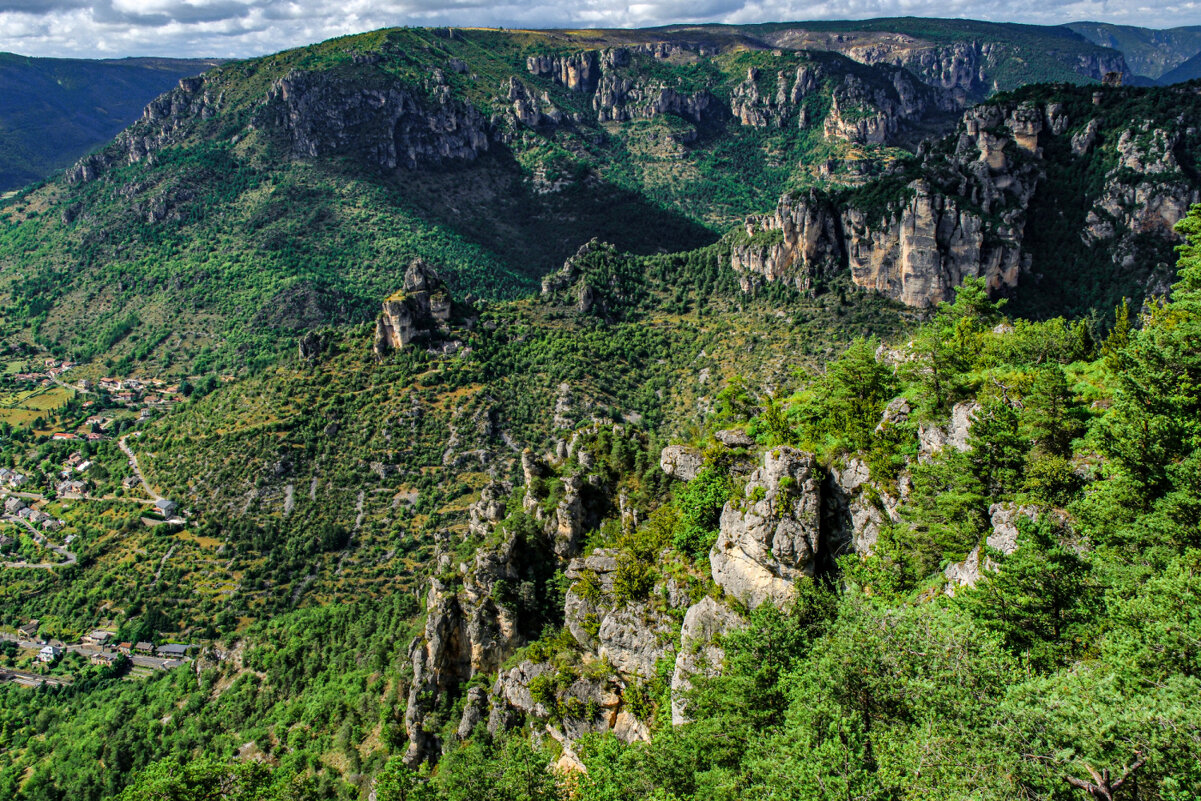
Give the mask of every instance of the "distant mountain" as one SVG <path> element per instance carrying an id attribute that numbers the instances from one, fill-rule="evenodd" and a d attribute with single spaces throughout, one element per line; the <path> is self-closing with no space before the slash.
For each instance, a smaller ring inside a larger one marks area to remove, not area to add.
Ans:
<path id="1" fill-rule="evenodd" d="M 734 26 L 674 26 L 667 29 L 679 35 L 689 31 L 723 29 L 741 35 L 756 46 L 833 51 L 865 64 L 885 64 L 904 67 L 928 83 L 956 93 L 961 103 L 980 101 L 992 93 L 1038 82 L 1088 83 L 1101 81 L 1107 73 L 1118 72 L 1128 78 L 1132 75 L 1122 54 L 1106 45 L 1098 45 L 1061 26 L 1043 26 L 966 20 L 907 17 L 848 21 L 795 22 Z"/>
<path id="2" fill-rule="evenodd" d="M 0 193 L 43 179 L 53 171 L 67 166 L 95 146 L 102 144 L 135 120 L 148 102 L 177 83 L 180 78 L 200 74 L 221 61 L 210 59 L 177 59 L 155 58 L 100 60 L 33 58 L 0 52 Z"/>
<path id="3" fill-rule="evenodd" d="M 1159 78 L 1160 83 L 1165 85 L 1193 80 L 1201 77 L 1201 51 Z"/>
<path id="4" fill-rule="evenodd" d="M 1097 45 L 1121 51 L 1132 72 L 1165 83 L 1177 82 L 1188 78 L 1170 77 L 1169 73 L 1201 51 L 1201 26 L 1181 27 L 1163 30 L 1096 22 L 1074 22 L 1064 26 Z"/>

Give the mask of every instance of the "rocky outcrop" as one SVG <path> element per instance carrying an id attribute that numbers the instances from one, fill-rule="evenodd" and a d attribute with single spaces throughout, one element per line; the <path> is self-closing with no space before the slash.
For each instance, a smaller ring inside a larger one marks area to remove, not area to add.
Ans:
<path id="1" fill-rule="evenodd" d="M 819 470 L 813 456 L 789 447 L 781 447 L 764 453 L 762 466 L 749 475 L 743 498 L 728 501 L 721 514 L 719 536 L 709 555 L 713 580 L 726 592 L 751 608 L 768 601 L 783 606 L 795 596 L 794 583 L 798 578 L 815 575 L 820 541 L 821 499 Z"/>
<path id="2" fill-rule="evenodd" d="M 831 277 L 843 267 L 845 262 L 842 242 L 841 219 L 831 203 L 827 202 L 814 191 L 806 197 L 783 196 L 780 200 L 775 213 L 748 218 L 745 225 L 747 241 L 734 240 L 731 245 L 731 265 L 738 275 L 743 292 L 750 292 L 763 282 L 790 282 L 799 292 L 810 293 L 815 281 Z"/>
<path id="3" fill-rule="evenodd" d="M 205 76 L 180 79 L 178 87 L 160 96 L 147 105 L 139 121 L 121 133 L 107 146 L 100 151 L 83 157 L 66 174 L 67 183 L 76 184 L 90 182 L 114 167 L 130 165 L 153 157 L 159 150 L 182 141 L 194 128 L 196 123 L 214 117 L 223 107 L 224 95 L 216 79 Z"/>
<path id="4" fill-rule="evenodd" d="M 946 447 L 961 451 L 969 451 L 968 438 L 971 427 L 981 406 L 972 401 L 965 401 L 954 404 L 949 422 L 944 425 L 929 423 L 918 425 L 918 440 L 919 444 L 918 457 L 920 461 L 927 461 Z"/>
<path id="5" fill-rule="evenodd" d="M 660 460 L 660 467 L 664 473 L 674 478 L 684 481 L 690 481 L 698 475 L 704 464 L 704 457 L 699 449 L 684 445 L 672 445 L 666 447 L 661 451 Z"/>
<path id="6" fill-rule="evenodd" d="M 294 159 L 312 159 L 331 155 L 348 156 L 380 170 L 412 169 L 449 162 L 473 160 L 489 148 L 489 132 L 483 115 L 469 103 L 454 99 L 441 70 L 431 71 L 425 92 L 393 80 L 343 78 L 332 72 L 293 72 L 275 82 L 268 93 L 266 103 L 256 118 L 255 125 L 283 136 Z"/>
<path id="7" fill-rule="evenodd" d="M 765 39 L 775 46 L 804 50 L 833 51 L 864 64 L 875 66 L 890 65 L 903 68 L 928 85 L 945 90 L 960 107 L 982 100 L 993 90 L 1014 88 L 1012 84 L 1001 86 L 996 75 L 1025 56 L 1007 43 L 978 40 L 939 42 L 895 32 L 879 31 L 814 31 L 801 28 L 781 28 L 766 35 Z M 1100 82 L 1108 73 L 1116 72 L 1127 77 L 1131 74 L 1121 53 L 1099 49 L 1080 54 L 1074 63 L 1064 63 L 1065 68 Z"/>
<path id="8" fill-rule="evenodd" d="M 680 92 L 660 81 L 639 76 L 633 77 L 607 72 L 602 77 L 592 101 L 592 106 L 600 122 L 621 122 L 638 119 L 648 119 L 668 114 L 672 114 L 698 123 L 722 113 L 721 105 L 712 94 L 706 91 L 691 93 Z"/>
<path id="9" fill-rule="evenodd" d="M 411 262 L 405 273 L 404 289 L 383 301 L 381 315 L 377 320 L 373 350 L 377 357 L 383 357 L 390 351 L 403 349 L 415 340 L 427 338 L 435 332 L 447 332 L 453 309 L 453 304 L 449 291 L 434 269 L 422 260 L 418 259 Z"/>
<path id="10" fill-rule="evenodd" d="M 953 595 L 957 588 L 965 586 L 974 586 L 982 576 L 982 572 L 997 570 L 997 565 L 985 552 L 982 556 L 982 546 L 1008 556 L 1016 551 L 1019 533 L 1018 522 L 1022 517 L 1033 522 L 1037 517 L 1037 510 L 1031 506 L 1020 506 L 1007 504 L 994 504 L 989 508 L 992 531 L 981 545 L 977 545 L 968 555 L 964 561 L 948 565 L 943 572 L 947 583 L 946 593 Z"/>
<path id="11" fill-rule="evenodd" d="M 546 125 L 558 125 L 566 119 L 566 114 L 554 104 L 547 92 L 533 93 L 517 77 L 510 77 L 502 87 L 505 96 L 511 105 L 511 112 L 513 120 L 531 128 L 535 128 Z"/>
<path id="12" fill-rule="evenodd" d="M 691 721 L 687 714 L 687 694 L 692 688 L 692 678 L 698 675 L 713 677 L 720 673 L 725 655 L 720 643 L 721 637 L 731 631 L 747 625 L 745 619 L 712 598 L 706 597 L 686 611 L 680 635 L 680 650 L 676 659 L 671 682 L 671 713 L 673 725 L 681 725 Z"/>
<path id="13" fill-rule="evenodd" d="M 881 531 L 885 526 L 901 523 L 900 506 L 908 493 L 909 481 L 907 473 L 902 475 L 896 486 L 883 486 L 880 482 L 874 481 L 866 463 L 858 457 L 851 457 L 844 464 L 832 466 L 826 496 L 827 529 L 823 545 L 834 557 L 850 551 L 865 556 L 873 553 Z"/>
<path id="14" fill-rule="evenodd" d="M 954 289 L 967 277 L 983 277 L 993 292 L 1014 289 L 1028 260 L 1022 251 L 1025 211 L 1041 173 L 1027 160 L 1015 160 L 1013 152 L 1022 151 L 1037 159 L 1046 110 L 1025 104 L 1010 108 L 980 107 L 965 114 L 948 163 L 927 154 L 930 178 L 919 177 L 900 187 L 886 205 L 859 206 L 853 194 L 845 201 L 812 191 L 806 196 L 784 196 L 773 214 L 748 218 L 743 232 L 731 238 L 731 265 L 739 274 L 744 291 L 752 291 L 760 281 L 784 281 L 803 291 L 845 267 L 857 285 L 913 307 L 929 306 L 953 297 Z M 954 186 L 946 174 L 948 165 L 956 169 Z"/>
<path id="15" fill-rule="evenodd" d="M 1121 130 L 1115 145 L 1117 163 L 1106 175 L 1103 189 L 1094 206 L 1088 213 L 1082 238 L 1089 247 L 1103 247 L 1108 250 L 1117 270 L 1129 269 L 1149 259 L 1141 252 L 1146 250 L 1146 235 L 1173 243 L 1182 241 L 1174 228 L 1193 204 L 1201 202 L 1201 191 L 1181 166 L 1181 152 L 1184 148 L 1185 121 L 1181 118 L 1174 129 L 1169 130 L 1144 123 Z M 1091 125 L 1084 135 L 1089 147 L 1097 135 Z M 1078 143 L 1073 139 L 1073 149 Z"/>
<path id="16" fill-rule="evenodd" d="M 595 91 L 601 76 L 601 66 L 600 51 L 590 50 L 564 55 L 536 55 L 528 57 L 526 63 L 527 71 L 536 76 L 550 78 L 556 83 L 574 92 L 589 94 Z"/>

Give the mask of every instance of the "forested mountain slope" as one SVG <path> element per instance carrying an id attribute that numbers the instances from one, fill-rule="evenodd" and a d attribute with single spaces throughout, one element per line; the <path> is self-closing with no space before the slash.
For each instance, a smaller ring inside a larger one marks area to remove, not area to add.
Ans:
<path id="1" fill-rule="evenodd" d="M 151 59 L 94 60 L 35 58 L 0 52 L 0 194 L 46 178 L 53 171 L 65 168 L 91 149 L 108 141 L 136 118 L 148 102 L 170 88 L 181 78 L 197 75 L 217 64 L 219 60 Z"/>
<path id="2" fill-rule="evenodd" d="M 1201 795 L 1198 455 L 1201 430 L 1201 181 L 1194 159 L 1201 87 L 1100 86 L 1088 75 L 1001 92 L 971 105 L 1031 51 L 971 45 L 993 27 L 909 19 L 862 24 L 892 44 L 841 55 L 831 45 L 867 42 L 839 26 L 682 26 L 656 31 L 384 30 L 218 67 L 152 101 L 136 124 L 53 180 L 0 205 L 0 496 L 0 672 L 0 794 L 21 801 L 223 798 L 227 801 L 554 801 L 903 798 L 1184 799 Z M 1113 55 L 1066 32 L 1005 25 L 1012 41 L 1043 49 L 1039 69 L 1105 68 Z M 972 55 L 972 82 L 939 81 L 941 59 Z"/>
<path id="3" fill-rule="evenodd" d="M 397 380 L 466 401 L 469 381 L 481 381 L 504 428 L 454 426 L 442 466 L 461 470 L 496 454 L 459 502 L 394 516 L 396 532 L 329 543 L 342 552 L 328 579 L 357 577 L 383 550 L 434 534 L 423 622 L 408 585 L 380 571 L 371 590 L 360 583 L 338 604 L 287 612 L 244 629 L 233 618 L 194 669 L 131 684 L 101 673 L 70 691 L 4 690 L 5 790 L 16 798 L 107 798 L 129 782 L 123 798 L 196 797 L 220 787 L 229 798 L 607 798 L 866 797 L 1188 797 L 1200 791 L 1201 722 L 1195 707 L 1198 518 L 1195 507 L 1199 258 L 1191 246 L 1172 298 L 1132 318 L 1121 308 L 1104 338 L 1087 322 L 1009 320 L 972 280 L 926 324 L 898 338 L 859 341 L 817 370 L 798 358 L 795 338 L 754 334 L 752 350 L 725 336 L 717 371 L 686 350 L 678 363 L 652 339 L 677 327 L 683 301 L 696 325 L 757 320 L 756 305 L 726 319 L 719 300 L 739 293 L 713 259 L 628 261 L 605 249 L 585 252 L 547 286 L 541 301 L 480 318 L 502 348 L 452 327 L 424 341 L 467 336 L 476 347 L 434 357 L 414 347 L 351 367 L 369 348 L 367 331 L 308 347 L 307 360 L 272 373 L 281 390 L 250 382 L 221 389 L 143 435 L 164 486 L 247 452 L 217 439 L 248 400 L 285 412 L 292 395 L 324 382 L 328 425 L 316 439 L 292 423 L 228 432 L 259 460 L 278 459 L 262 447 L 276 440 L 294 466 L 266 476 L 250 518 L 289 514 L 269 490 L 318 470 L 316 486 L 339 483 L 362 445 L 333 452 L 324 441 L 345 434 L 373 443 L 374 410 L 397 423 L 391 447 L 420 441 L 429 397 L 406 419 L 372 401 L 355 418 L 337 375 L 353 374 L 379 398 L 399 391 Z M 251 549 L 285 541 L 211 529 L 198 538 L 241 562 L 233 579 L 271 595 L 281 576 L 303 581 L 304 561 L 252 572 Z M 555 342 L 535 326 L 602 330 L 615 352 L 597 354 L 598 339 L 576 333 Z M 682 298 L 660 291 L 662 276 L 683 274 L 706 293 Z M 544 354 L 543 369 L 514 371 L 521 350 Z M 380 470 L 380 485 L 403 494 L 409 476 Z M 524 373 L 540 376 L 511 398 L 501 388 Z M 671 365 L 702 367 L 688 391 Z M 645 370 L 647 398 L 620 382 Z M 663 419 L 635 417 L 633 409 L 672 409 Z M 791 326 L 810 318 L 798 297 Z"/>
<path id="4" fill-rule="evenodd" d="M 590 37 L 531 32 L 396 30 L 343 39 L 212 70 L 151 104 L 139 123 L 52 184 L 7 202 L 0 243 L 10 331 L 84 360 L 100 353 L 151 360 L 160 369 L 208 370 L 275 356 L 281 339 L 317 324 L 364 319 L 400 278 L 400 266 L 416 255 L 437 262 L 456 290 L 494 297 L 519 295 L 593 236 L 634 252 L 679 251 L 705 244 L 751 210 L 766 209 L 785 188 L 863 177 L 886 168 L 902 144 L 949 121 L 952 98 L 895 67 L 866 67 L 836 55 L 751 49 L 729 34 L 600 48 Z"/>

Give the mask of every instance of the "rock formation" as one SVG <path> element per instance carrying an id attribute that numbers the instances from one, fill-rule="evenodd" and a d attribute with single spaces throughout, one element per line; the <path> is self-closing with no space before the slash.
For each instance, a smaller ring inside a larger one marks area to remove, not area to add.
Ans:
<path id="1" fill-rule="evenodd" d="M 989 509 L 992 532 L 986 537 L 985 542 L 976 546 L 968 555 L 964 561 L 948 565 L 943 572 L 948 583 L 946 593 L 953 595 L 957 588 L 965 586 L 974 586 L 980 579 L 983 571 L 997 570 L 997 565 L 985 553 L 982 558 L 982 546 L 1009 556 L 1017 550 L 1017 540 L 1019 535 L 1018 522 L 1022 517 L 1031 521 L 1037 519 L 1037 512 L 1033 507 L 1010 504 L 993 504 Z"/>
<path id="2" fill-rule="evenodd" d="M 433 71 L 427 81 L 427 93 L 417 93 L 414 88 L 395 81 L 374 87 L 365 80 L 344 79 L 331 72 L 293 72 L 275 82 L 256 121 L 256 126 L 280 133 L 287 139 L 293 157 L 303 159 L 332 155 L 349 156 L 371 166 L 385 170 L 436 165 L 446 161 L 471 161 L 489 148 L 489 133 L 484 116 L 470 104 L 453 98 L 441 69 Z"/>
<path id="3" fill-rule="evenodd" d="M 1100 245 L 1119 271 L 1140 263 L 1139 248 L 1162 248 L 1180 241 L 1172 228 L 1201 197 L 1201 186 L 1183 170 L 1178 155 L 1187 125 L 1182 119 L 1168 131 L 1143 122 L 1106 131 L 1095 119 L 1072 121 L 1061 104 L 1025 102 L 980 105 L 964 113 L 956 135 L 920 151 L 921 159 L 893 178 L 891 198 L 881 203 L 878 186 L 871 197 L 851 191 L 783 196 L 773 214 L 751 216 L 742 230 L 729 237 L 731 267 L 738 272 L 744 291 L 752 291 L 763 282 L 783 281 L 804 292 L 845 268 L 855 284 L 916 308 L 951 299 L 955 288 L 968 277 L 981 277 L 995 294 L 1013 292 L 1030 272 L 1031 254 L 1023 249 L 1031 226 L 1063 224 L 1051 219 L 1029 220 L 1028 211 L 1045 177 L 1044 146 L 1053 138 L 1068 137 L 1073 159 L 1106 159 L 1096 143 L 1109 137 L 1116 159 L 1078 234 L 1085 246 Z M 1133 175 L 1152 176 L 1131 181 Z"/>
<path id="4" fill-rule="evenodd" d="M 377 357 L 382 357 L 390 351 L 403 349 L 416 339 L 424 338 L 437 331 L 445 329 L 451 318 L 453 305 L 449 292 L 433 268 L 418 258 L 411 262 L 405 273 L 404 289 L 383 301 L 381 315 L 377 320 L 375 337 L 373 349 Z"/>
<path id="5" fill-rule="evenodd" d="M 140 120 L 122 132 L 108 145 L 101 150 L 83 157 L 66 174 L 67 183 L 78 184 L 94 180 L 112 168 L 133 164 L 147 159 L 163 148 L 181 141 L 192 129 L 196 122 L 210 119 L 222 109 L 224 97 L 222 91 L 204 76 L 181 79 L 177 88 L 160 96 L 147 105 Z"/>
<path id="6" fill-rule="evenodd" d="M 719 674 L 725 656 L 719 641 L 722 636 L 746 625 L 746 621 L 727 607 L 710 597 L 706 597 L 686 611 L 680 634 L 680 650 L 675 663 L 671 683 L 671 712 L 673 725 L 682 725 L 688 722 L 686 694 L 692 689 L 691 677 L 699 675 L 710 677 Z"/>
<path id="7" fill-rule="evenodd" d="M 815 574 L 820 541 L 821 495 L 819 470 L 812 456 L 789 447 L 780 447 L 764 453 L 762 466 L 749 475 L 743 498 L 729 501 L 722 510 L 719 536 L 709 555 L 714 582 L 752 609 L 767 600 L 782 606 L 793 598 L 795 579 Z"/>

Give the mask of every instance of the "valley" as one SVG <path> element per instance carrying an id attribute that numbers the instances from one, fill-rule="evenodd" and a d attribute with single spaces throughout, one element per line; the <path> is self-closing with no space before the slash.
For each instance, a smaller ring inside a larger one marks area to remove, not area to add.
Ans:
<path id="1" fill-rule="evenodd" d="M 1181 53 L 1152 53 L 1145 31 L 912 19 L 612 30 L 384 29 L 213 67 L 179 80 L 109 142 L 0 202 L 0 497 L 0 796 L 22 801 L 135 799 L 529 801 L 905 798 L 1185 799 L 1201 793 L 1199 436 L 1201 415 L 1200 84 L 1146 85 L 1187 61 L 1188 31 L 1164 32 Z"/>

